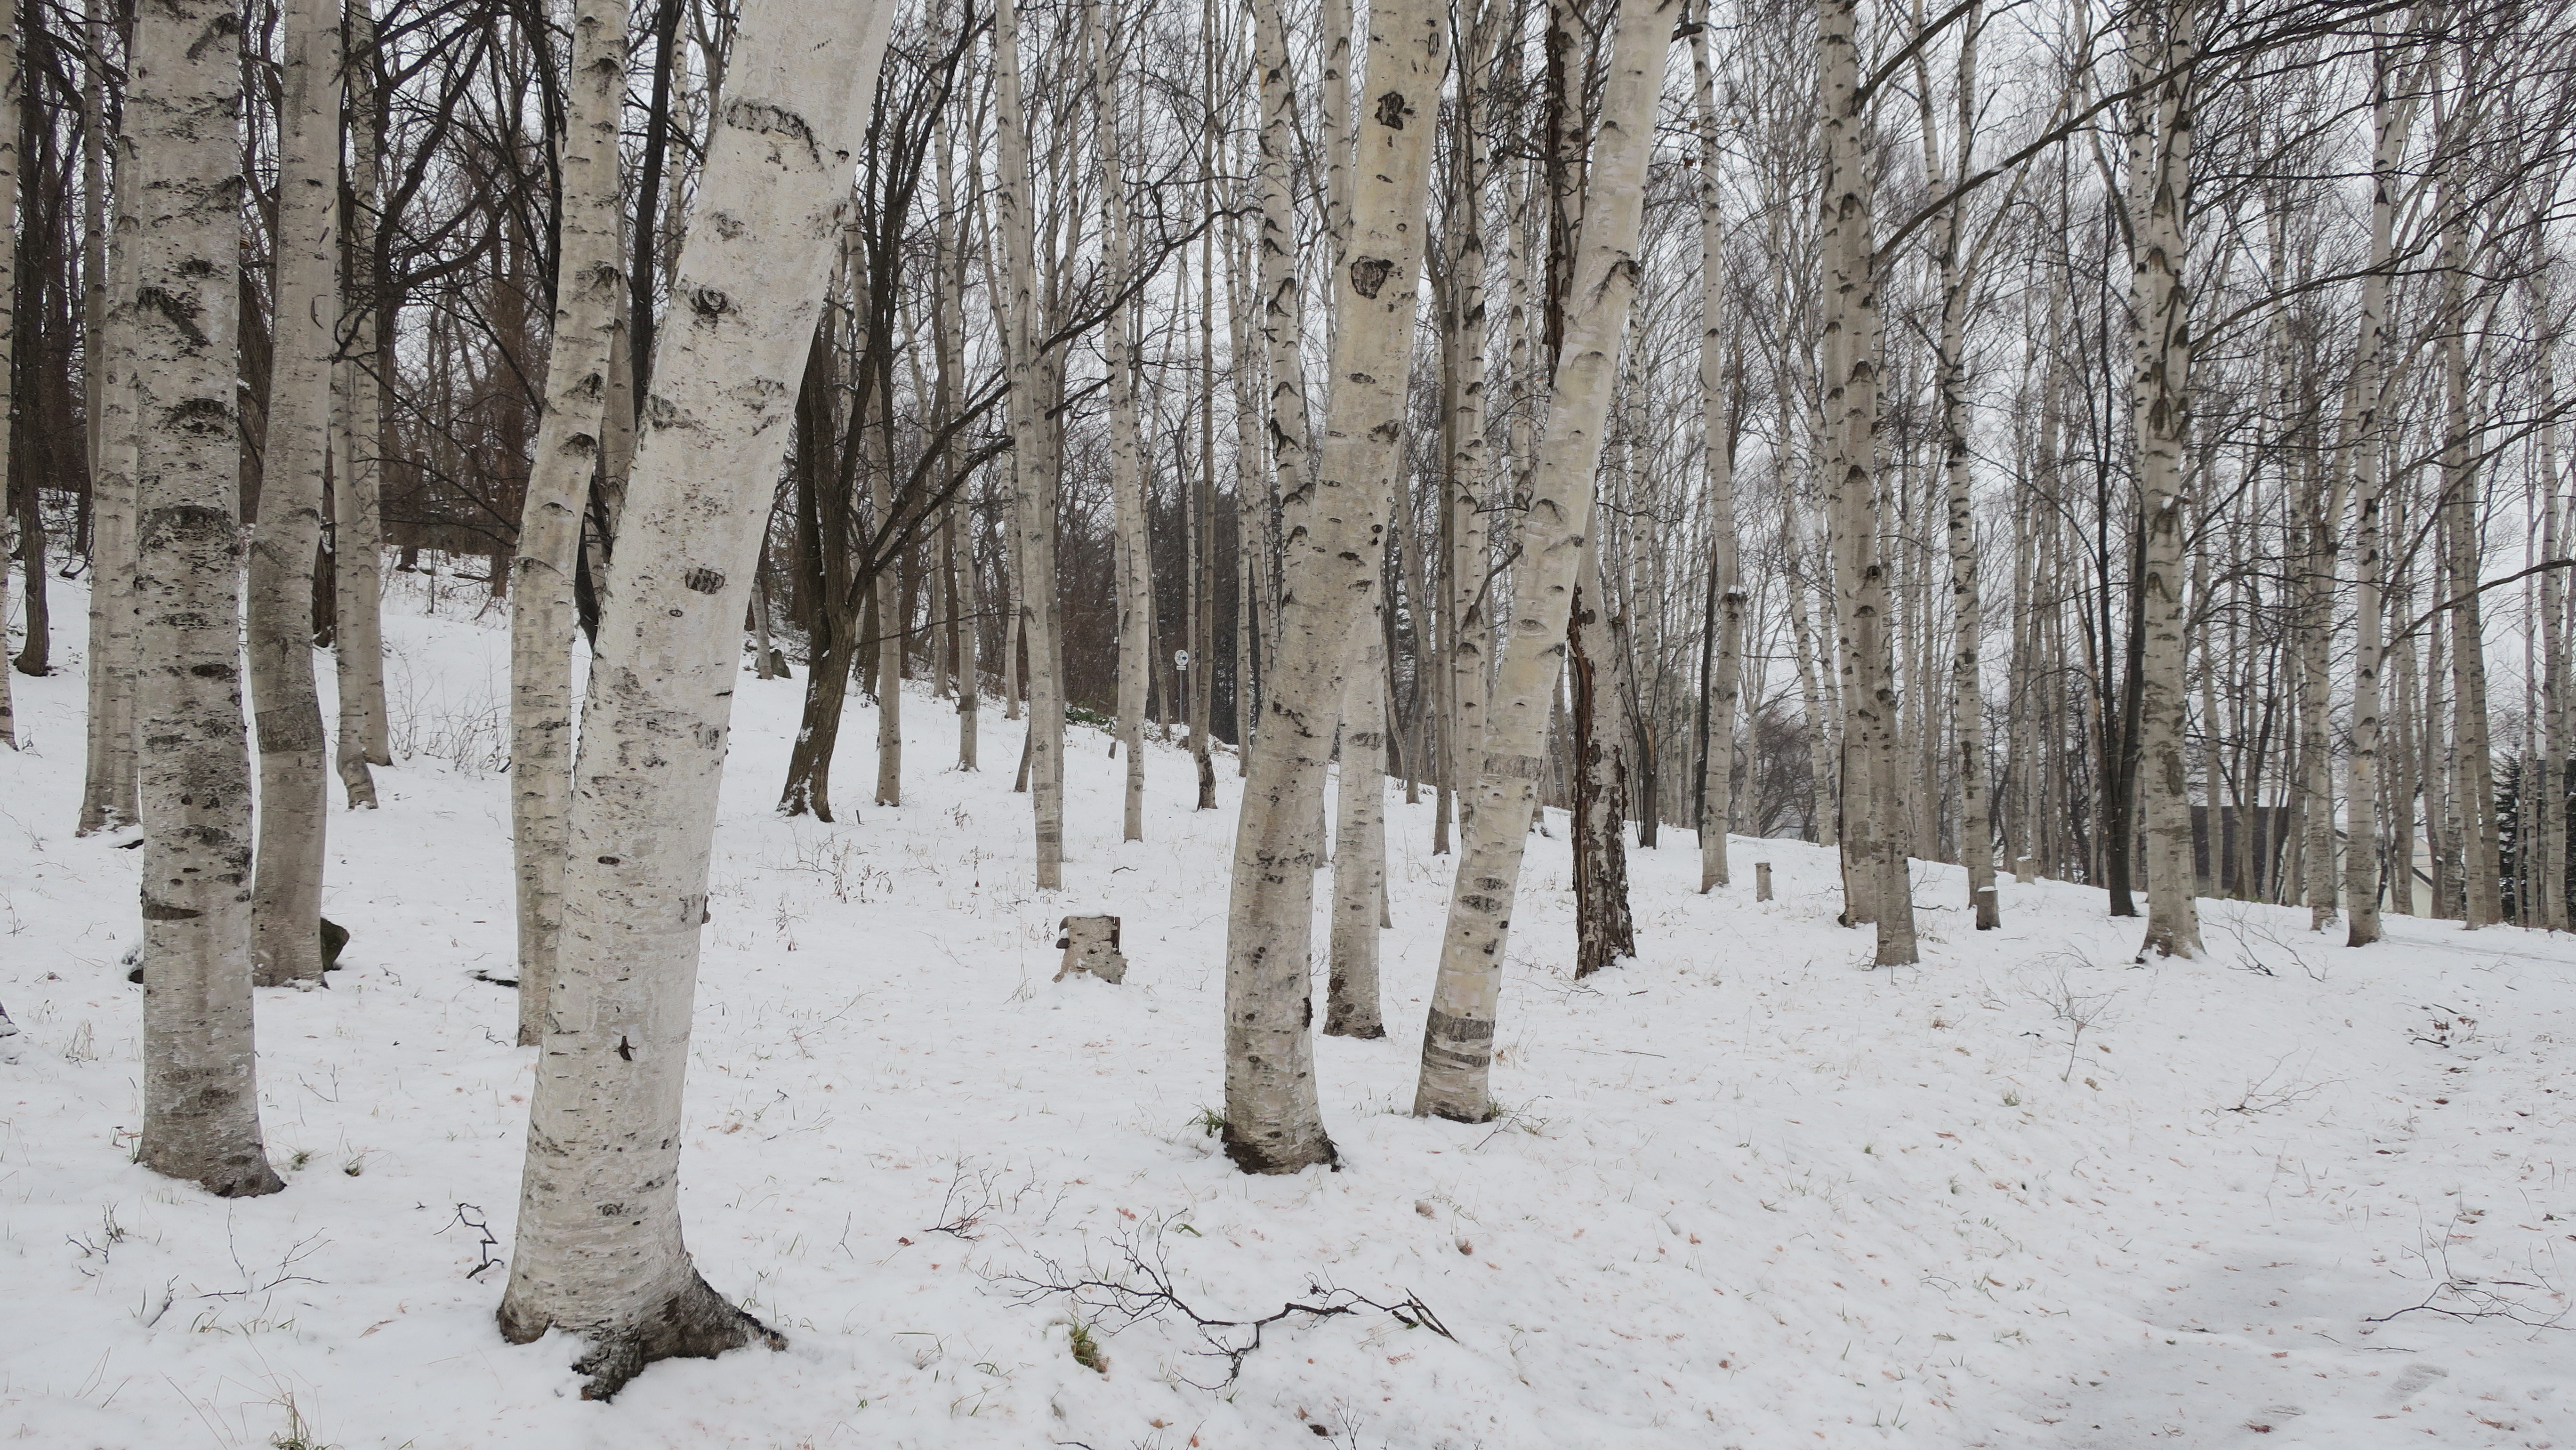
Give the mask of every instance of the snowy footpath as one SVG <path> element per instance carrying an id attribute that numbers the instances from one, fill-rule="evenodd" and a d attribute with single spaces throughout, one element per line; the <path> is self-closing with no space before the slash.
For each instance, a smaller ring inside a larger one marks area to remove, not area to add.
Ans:
<path id="1" fill-rule="evenodd" d="M 1321 1040 L 1318 1074 L 1342 1169 L 1255 1180 L 1232 1171 L 1204 1123 L 1219 1103 L 1223 927 L 1236 781 L 1220 763 L 1221 810 L 1197 813 L 1187 755 L 1150 746 L 1148 841 L 1118 843 L 1120 767 L 1092 729 L 1069 738 L 1066 890 L 1031 890 L 1026 799 L 1009 792 L 1020 730 L 985 712 L 982 773 L 956 772 L 954 712 L 920 694 L 905 700 L 906 804 L 869 807 L 875 717 L 857 707 L 843 733 L 839 825 L 773 814 L 802 682 L 743 679 L 698 1000 L 681 1204 L 706 1279 L 788 1334 L 787 1349 L 656 1365 L 608 1406 L 579 1401 L 569 1341 L 506 1346 L 492 1324 L 512 1239 L 532 1054 L 514 1045 L 506 786 L 503 630 L 409 595 L 389 624 L 399 767 L 379 773 L 384 810 L 332 816 L 327 913 L 354 934 L 330 990 L 259 995 L 262 1113 L 285 1193 L 220 1202 L 133 1165 L 140 994 L 118 961 L 135 941 L 135 853 L 72 834 L 81 768 L 80 670 L 16 684 L 27 750 L 0 758 L 0 1001 L 22 1029 L 0 1103 L 0 1443 L 78 1450 L 556 1447 L 1406 1447 L 1441 1450 L 1835 1447 L 2575 1447 L 2576 940 L 2391 918 L 2389 943 L 2352 952 L 2290 910 L 2204 902 L 2207 960 L 2132 965 L 2138 923 L 2107 921 L 2101 891 L 2003 882 L 2004 931 L 1968 930 L 1957 870 L 1917 865 L 1923 966 L 1872 972 L 1863 936 L 1837 928 L 1831 854 L 1794 843 L 1736 840 L 1737 887 L 1700 897 L 1688 832 L 1630 856 L 1641 958 L 1576 985 L 1562 822 L 1535 848 L 1512 938 L 1495 1082 L 1506 1116 L 1473 1129 L 1407 1115 L 1450 862 L 1429 854 L 1430 814 L 1392 791 L 1385 1041 Z M 1060 916 L 1121 914 L 1127 982 L 1051 981 Z M 1779 899 L 1751 900 L 1758 860 L 1774 865 Z"/>

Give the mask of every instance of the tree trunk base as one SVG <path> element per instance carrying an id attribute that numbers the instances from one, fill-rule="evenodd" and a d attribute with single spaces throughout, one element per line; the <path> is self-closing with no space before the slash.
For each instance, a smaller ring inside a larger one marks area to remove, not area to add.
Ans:
<path id="1" fill-rule="evenodd" d="M 728 1351 L 758 1344 L 777 1351 L 786 1348 L 786 1337 L 723 1298 L 692 1270 L 684 1286 L 636 1324 L 613 1329 L 603 1327 L 582 1332 L 589 1349 L 572 1367 L 586 1379 L 581 1393 L 584 1400 L 608 1401 L 649 1364 L 669 1358 L 714 1358 Z M 520 1316 L 506 1300 L 499 1313 L 501 1334 L 517 1345 L 531 1342 L 559 1324 Z"/>
<path id="2" fill-rule="evenodd" d="M 285 1184 L 257 1146 L 210 1162 L 194 1154 L 146 1152 L 138 1161 L 147 1168 L 166 1177 L 194 1182 L 213 1196 L 226 1199 L 263 1196 L 284 1190 Z"/>
<path id="3" fill-rule="evenodd" d="M 1242 1138 L 1230 1123 L 1224 1135 L 1224 1149 L 1229 1159 L 1243 1172 L 1269 1175 L 1292 1174 L 1320 1164 L 1339 1171 L 1338 1151 L 1328 1136 L 1319 1131 L 1306 1139 L 1279 1143 L 1258 1142 Z"/>
<path id="4" fill-rule="evenodd" d="M 1356 1010 L 1345 1013 L 1328 1008 L 1327 1019 L 1322 1034 L 1365 1040 L 1376 1040 L 1385 1038 L 1387 1034 L 1382 1023 L 1373 1013 L 1364 1015 Z"/>

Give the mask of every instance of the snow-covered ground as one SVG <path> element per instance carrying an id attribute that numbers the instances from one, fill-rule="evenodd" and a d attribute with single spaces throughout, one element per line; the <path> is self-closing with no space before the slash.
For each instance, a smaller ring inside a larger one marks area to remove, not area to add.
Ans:
<path id="1" fill-rule="evenodd" d="M 1221 767 L 1222 810 L 1196 813 L 1186 755 L 1155 747 L 1147 843 L 1117 843 L 1119 769 L 1096 730 L 1071 735 L 1066 890 L 1031 890 L 1025 799 L 1008 792 L 1020 732 L 986 712 L 983 773 L 958 774 L 948 706 L 907 699 L 907 805 L 868 807 L 874 718 L 847 726 L 841 825 L 772 815 L 801 684 L 743 679 L 699 1002 L 682 1207 L 705 1277 L 789 1334 L 787 1351 L 656 1365 L 608 1406 L 579 1401 L 566 1340 L 508 1347 L 492 1326 L 512 1233 L 531 1054 L 512 1045 L 511 945 L 499 621 L 425 616 L 415 596 L 391 626 L 402 767 L 380 773 L 384 810 L 333 816 L 327 912 L 355 934 L 330 991 L 260 995 L 261 1084 L 270 1150 L 290 1188 L 260 1201 L 219 1202 L 132 1165 L 139 996 L 117 961 L 134 941 L 134 853 L 75 837 L 81 674 L 15 681 L 28 750 L 0 758 L 0 999 L 24 1030 L 0 1107 L 0 1441 L 74 1450 L 264 1447 L 291 1432 L 333 1447 L 1283 1447 L 1687 1447 L 2576 1446 L 2576 1409 L 2563 1395 L 2576 1271 L 2576 942 L 2392 918 L 2388 945 L 2349 952 L 2289 911 L 2205 902 L 2209 960 L 2131 965 L 2136 923 L 2106 921 L 2097 890 L 2004 882 L 2005 931 L 1968 931 L 1956 870 L 1918 867 L 1925 965 L 1870 972 L 1863 937 L 1837 928 L 1831 857 L 1801 844 L 1737 840 L 1738 887 L 1700 898 L 1687 832 L 1631 859 L 1642 959 L 1577 986 L 1562 838 L 1536 844 L 1513 939 L 1495 1084 L 1508 1116 L 1476 1129 L 1407 1115 L 1449 864 L 1428 854 L 1430 809 L 1394 803 L 1384 1042 L 1320 1041 L 1319 1075 L 1343 1170 L 1256 1181 L 1233 1172 L 1199 1122 L 1219 1101 L 1223 917 L 1235 782 Z M 1426 1306 L 1453 1339 L 1375 1311 L 1274 1323 L 1234 1377 L 1182 1314 L 1095 1327 L 1105 1373 L 1075 1362 L 1064 1282 L 1138 1277 L 1142 1265 L 1205 1318 L 1248 1320 L 1334 1292 Z M 1052 981 L 1057 918 L 1097 910 L 1125 917 L 1126 985 Z M 1754 861 L 1774 863 L 1780 899 L 1751 901 Z"/>

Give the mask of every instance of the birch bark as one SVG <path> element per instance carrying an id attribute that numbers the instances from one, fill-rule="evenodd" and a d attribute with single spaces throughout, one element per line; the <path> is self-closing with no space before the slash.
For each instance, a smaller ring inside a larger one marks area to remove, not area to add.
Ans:
<path id="1" fill-rule="evenodd" d="M 1055 526 L 1056 477 L 1043 418 L 1046 372 L 1039 348 L 1040 319 L 1028 129 L 1022 91 L 1017 0 L 997 0 L 995 15 L 995 117 L 999 146 L 995 228 L 1003 239 L 1005 303 L 1014 474 L 1018 480 L 1014 510 L 1019 618 L 1026 652 L 1029 724 L 1024 751 L 1034 820 L 1035 877 L 1038 890 L 1062 887 L 1062 786 L 1063 712 L 1056 633 Z"/>
<path id="2" fill-rule="evenodd" d="M 80 835 L 125 828 L 139 819 L 136 795 L 136 693 L 134 579 L 136 508 L 134 477 L 137 417 L 133 405 L 130 302 L 135 290 L 139 227 L 130 210 L 137 169 L 130 141 L 122 136 L 105 140 L 116 157 L 112 224 L 117 235 L 109 248 L 98 338 L 92 461 L 93 519 L 84 789 L 78 825 Z M 83 24 L 95 57 L 105 55 L 104 4 L 94 1 Z"/>
<path id="3" fill-rule="evenodd" d="M 1450 458 L 1447 702 L 1450 708 L 1441 732 L 1440 784 L 1444 814 L 1438 826 L 1445 834 L 1449 804 L 1454 801 L 1460 832 L 1472 807 L 1462 790 L 1461 767 L 1477 750 L 1483 734 L 1492 629 L 1489 615 L 1486 436 L 1488 409 L 1484 277 L 1487 261 L 1483 188 L 1490 169 L 1482 125 L 1486 80 L 1502 28 L 1482 0 L 1475 5 L 1469 52 L 1458 93 L 1457 142 L 1459 172 L 1454 220 L 1458 240 L 1449 272 L 1457 316 L 1456 401 L 1451 417 L 1455 447 Z"/>
<path id="4" fill-rule="evenodd" d="M 1709 497 L 1711 584 L 1718 606 L 1706 688 L 1709 704 L 1701 783 L 1702 809 L 1697 824 L 1701 858 L 1701 893 L 1730 882 L 1727 837 L 1733 818 L 1732 767 L 1740 688 L 1745 597 L 1739 573 L 1732 430 L 1729 405 L 1725 396 L 1723 226 L 1719 179 L 1723 156 L 1708 34 L 1710 5 L 1702 0 L 1701 22 L 1691 34 L 1697 151 L 1696 191 L 1701 265 L 1698 363 L 1703 439 L 1702 471 Z"/>
<path id="5" fill-rule="evenodd" d="M 1260 296 L 1259 321 L 1267 382 L 1266 428 L 1269 441 L 1269 479 L 1261 486 L 1259 567 L 1266 582 L 1272 567 L 1272 497 L 1284 501 L 1303 494 L 1308 474 L 1309 445 L 1302 349 L 1306 322 L 1292 190 L 1291 158 L 1296 149 L 1296 87 L 1290 65 L 1283 0 L 1261 0 L 1255 7 L 1261 117 L 1257 182 L 1261 202 L 1257 246 Z M 1263 675 L 1265 696 L 1275 666 L 1279 635 L 1277 602 L 1265 589 Z M 1251 740 L 1258 731 L 1257 715 L 1244 721 L 1241 765 L 1248 772 Z"/>
<path id="6" fill-rule="evenodd" d="M 1336 823 L 1333 842 L 1331 917 L 1325 1034 L 1365 1039 L 1384 1038 L 1380 994 L 1380 929 L 1386 870 L 1385 820 L 1387 712 L 1386 658 L 1380 607 L 1358 626 L 1359 656 L 1351 662 L 1343 709 Z"/>
<path id="7" fill-rule="evenodd" d="M 2466 292 L 2468 253 L 2465 222 L 2448 228 L 2442 249 L 2444 336 L 2439 346 L 2444 374 L 2444 420 L 2441 461 L 2445 588 L 2457 601 L 2450 609 L 2456 784 L 2454 792 L 2459 821 L 2462 921 L 2468 930 L 2501 922 L 2498 848 L 2478 577 L 2481 562 L 2477 445 L 2471 415 L 2465 333 L 2470 324 Z M 2446 176 L 2442 204 L 2446 211 L 2457 205 L 2455 190 Z"/>
<path id="8" fill-rule="evenodd" d="M 2144 612 L 2139 712 L 2145 761 L 2141 776 L 2149 845 L 2149 913 L 2141 952 L 2194 959 L 2203 953 L 2195 900 L 2185 735 L 2183 489 L 2193 340 L 2188 282 L 2188 197 L 2195 112 L 2198 0 L 2167 0 L 2138 10 L 2128 26 L 2128 65 L 2134 84 L 2165 76 L 2135 102 L 2129 140 L 2128 205 L 2133 239 L 2131 404 L 2143 507 L 2143 586 L 2136 606 Z"/>
<path id="9" fill-rule="evenodd" d="M 342 363 L 337 374 L 339 467 L 334 471 L 335 657 L 338 697 L 334 762 L 351 808 L 375 808 L 378 802 L 369 767 L 392 764 L 384 679 L 381 609 L 382 384 L 377 372 L 386 354 L 381 345 L 377 217 L 380 204 L 382 120 L 377 89 L 376 27 L 369 0 L 347 0 L 343 48 L 349 148 L 346 183 L 352 200 L 347 216 L 343 282 L 348 306 Z"/>
<path id="10" fill-rule="evenodd" d="M 1968 404 L 1967 315 L 1975 262 L 1961 257 L 1966 219 L 1964 197 L 1954 199 L 1942 219 L 1937 258 L 1941 299 L 1939 383 L 1953 623 L 1951 657 L 1953 747 L 1961 788 L 1960 846 L 1976 931 L 2001 927 L 1989 791 L 1982 685 L 1983 603 L 1972 499 Z M 1958 189 L 1971 173 L 1977 117 L 1976 57 L 1981 18 L 1973 8 L 1964 21 L 1957 70 L 1954 155 L 1945 184 Z"/>
<path id="11" fill-rule="evenodd" d="M 1597 184 L 1585 221 L 1567 319 L 1526 516 L 1520 527 L 1521 564 L 1512 589 L 1512 618 L 1473 779 L 1474 812 L 1463 839 L 1432 1005 L 1428 1009 L 1415 1114 L 1483 1122 L 1494 1112 L 1488 1082 L 1498 1012 L 1502 955 L 1545 758 L 1549 704 L 1561 672 L 1576 577 L 1584 552 L 1592 547 L 1592 495 L 1609 403 L 1638 277 L 1644 182 L 1655 113 L 1679 0 L 1627 0 L 1620 11 L 1589 172 Z"/>
<path id="12" fill-rule="evenodd" d="M 331 373 L 337 353 L 341 28 L 337 0 L 291 0 L 283 16 L 285 56 L 281 73 L 270 383 L 257 522 L 249 554 L 247 640 L 260 776 L 256 863 L 251 922 L 254 977 L 258 985 L 319 985 L 324 970 L 318 935 L 327 815 L 327 750 L 313 662 L 313 596 L 331 430 Z"/>
<path id="13" fill-rule="evenodd" d="M 1264 694 L 1262 725 L 1254 736 L 1234 853 L 1225 995 L 1226 1149 L 1245 1172 L 1286 1173 L 1335 1159 L 1316 1096 L 1310 1031 L 1312 901 L 1326 765 L 1348 678 L 1367 642 L 1357 637 L 1379 595 L 1388 502 L 1399 461 L 1424 239 L 1433 135 L 1448 59 L 1446 6 L 1427 0 L 1387 0 L 1372 10 L 1367 90 L 1373 97 L 1362 120 L 1347 263 L 1334 269 L 1333 378 L 1321 468 L 1288 495 L 1287 582 L 1279 608 L 1281 638 Z"/>
<path id="14" fill-rule="evenodd" d="M 264 1195 L 284 1186 L 265 1158 L 258 1109 L 247 904 L 251 862 L 251 775 L 240 682 L 237 386 L 238 291 L 236 282 L 243 153 L 235 138 L 243 99 L 237 12 L 218 0 L 176 0 L 137 12 L 124 126 L 138 161 L 133 211 L 148 245 L 137 260 L 134 294 L 117 302 L 132 313 L 139 443 L 136 578 L 142 854 L 144 1115 L 140 1162 L 222 1197 Z"/>
<path id="15" fill-rule="evenodd" d="M 1876 926 L 1876 966 L 1917 961 L 1905 840 L 1895 823 L 1904 798 L 1898 788 L 1898 733 L 1888 582 L 1878 540 L 1880 517 L 1876 477 L 1883 335 L 1874 256 L 1875 185 L 1868 168 L 1866 103 L 1859 90 L 1855 0 L 1822 0 L 1819 6 L 1818 50 L 1826 160 L 1820 242 L 1824 258 L 1823 411 L 1822 436 L 1835 600 L 1842 719 L 1840 842 L 1845 866 L 1847 923 Z"/>
<path id="16" fill-rule="evenodd" d="M 2542 826 L 2537 863 L 2537 924 L 2551 931 L 2565 930 L 2570 922 L 2566 885 L 2568 840 L 2567 765 L 2569 746 L 2566 615 L 2568 597 L 2564 570 L 2552 570 L 2542 575 L 2540 618 L 2542 646 L 2542 723 L 2538 782 Z M 2540 338 L 2537 395 L 2546 419 L 2540 434 L 2539 467 L 2544 522 L 2543 559 L 2561 558 L 2568 514 L 2561 476 L 2555 364 L 2559 338 L 2554 327 Z M 2553 289 L 2545 269 L 2529 279 L 2534 317 L 2554 318 Z"/>
<path id="17" fill-rule="evenodd" d="M 584 1340 L 585 1396 L 605 1399 L 653 1359 L 711 1354 L 780 1337 L 707 1287 L 683 1247 L 677 1200 L 680 1123 L 701 923 L 747 593 L 844 211 L 894 6 L 871 2 L 838 25 L 814 26 L 786 0 L 753 0 L 744 13 L 698 196 L 703 225 L 689 228 L 641 417 L 645 429 L 620 522 L 612 582 L 584 708 L 565 890 L 566 919 L 532 1105 L 516 1250 L 499 1320 L 504 1337 L 522 1344 L 558 1327 Z"/>
<path id="18" fill-rule="evenodd" d="M 570 827 L 574 740 L 572 648 L 576 626 L 575 581 L 585 504 L 600 465 L 600 440 L 614 337 L 625 325 L 617 145 L 626 65 L 627 6 L 620 0 L 580 0 L 574 11 L 564 133 L 560 145 L 561 202 L 555 309 L 546 378 L 547 396 L 523 503 L 512 584 L 512 837 L 516 878 L 520 1045 L 541 1043 L 563 920 L 563 888 Z"/>
<path id="19" fill-rule="evenodd" d="M 1144 840 L 1145 781 L 1143 727 L 1152 663 L 1150 557 L 1137 399 L 1134 321 L 1129 305 L 1121 303 L 1104 320 L 1118 619 L 1117 731 L 1125 759 L 1123 841 Z M 1100 19 L 1085 23 L 1094 112 L 1095 143 L 1101 174 L 1105 287 L 1118 296 L 1130 286 L 1129 236 L 1116 73 Z"/>

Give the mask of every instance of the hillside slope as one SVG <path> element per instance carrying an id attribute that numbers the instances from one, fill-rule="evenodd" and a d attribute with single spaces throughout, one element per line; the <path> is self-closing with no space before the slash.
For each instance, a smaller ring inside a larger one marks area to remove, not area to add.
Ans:
<path id="1" fill-rule="evenodd" d="M 1222 810 L 1196 813 L 1187 756 L 1151 748 L 1149 841 L 1117 843 L 1119 769 L 1097 730 L 1071 732 L 1065 891 L 1031 890 L 1025 799 L 1008 791 L 1020 731 L 986 711 L 981 774 L 956 773 L 950 708 L 907 700 L 908 804 L 866 808 L 874 716 L 847 725 L 842 825 L 773 815 L 801 684 L 743 679 L 707 934 L 683 1173 L 689 1240 L 707 1279 L 789 1333 L 788 1350 L 655 1366 L 611 1406 L 579 1402 L 566 1341 L 507 1347 L 491 1326 L 512 1231 L 530 1054 L 511 1045 L 511 933 L 498 624 L 420 613 L 390 623 L 404 765 L 382 773 L 383 811 L 333 816 L 327 912 L 355 934 L 330 991 L 260 995 L 263 1112 L 287 1193 L 219 1203 L 132 1165 L 139 994 L 118 959 L 133 944 L 135 854 L 71 835 L 80 771 L 80 672 L 17 682 L 29 749 L 0 759 L 0 1000 L 25 1032 L 0 1078 L 0 1439 L 57 1447 L 267 1446 L 297 1416 L 314 1446 L 1259 1447 L 1687 1447 L 2576 1446 L 2576 1409 L 2560 1401 L 2576 1255 L 2576 942 L 2393 918 L 2388 945 L 2353 953 L 2279 909 L 2205 902 L 2210 961 L 2131 965 L 2137 924 L 2104 920 L 2097 890 L 2003 883 L 2004 931 L 1968 931 L 1959 872 L 1918 866 L 1925 965 L 1866 971 L 1866 941 L 1836 927 L 1832 857 L 1800 843 L 1736 841 L 1740 887 L 1700 898 L 1688 833 L 1630 857 L 1642 958 L 1577 986 L 1563 839 L 1537 842 L 1512 940 L 1496 1081 L 1509 1116 L 1476 1129 L 1406 1115 L 1450 864 L 1428 854 L 1429 814 L 1393 791 L 1385 1042 L 1322 1041 L 1318 1069 L 1343 1171 L 1252 1181 L 1233 1173 L 1198 1120 L 1220 1100 L 1219 999 L 1235 779 L 1220 765 Z M 1333 1292 L 1426 1306 L 1453 1338 L 1376 1311 L 1282 1320 L 1232 1367 L 1176 1309 L 1135 1322 L 1047 1287 L 1150 1272 L 1204 1318 L 1247 1321 Z M 1124 916 L 1128 983 L 1051 982 L 1057 918 L 1097 910 Z M 1106 1373 L 1076 1363 L 1068 1333 L 1092 1319 Z M 1773 862 L 1780 899 L 1751 901 L 1752 861 Z"/>

